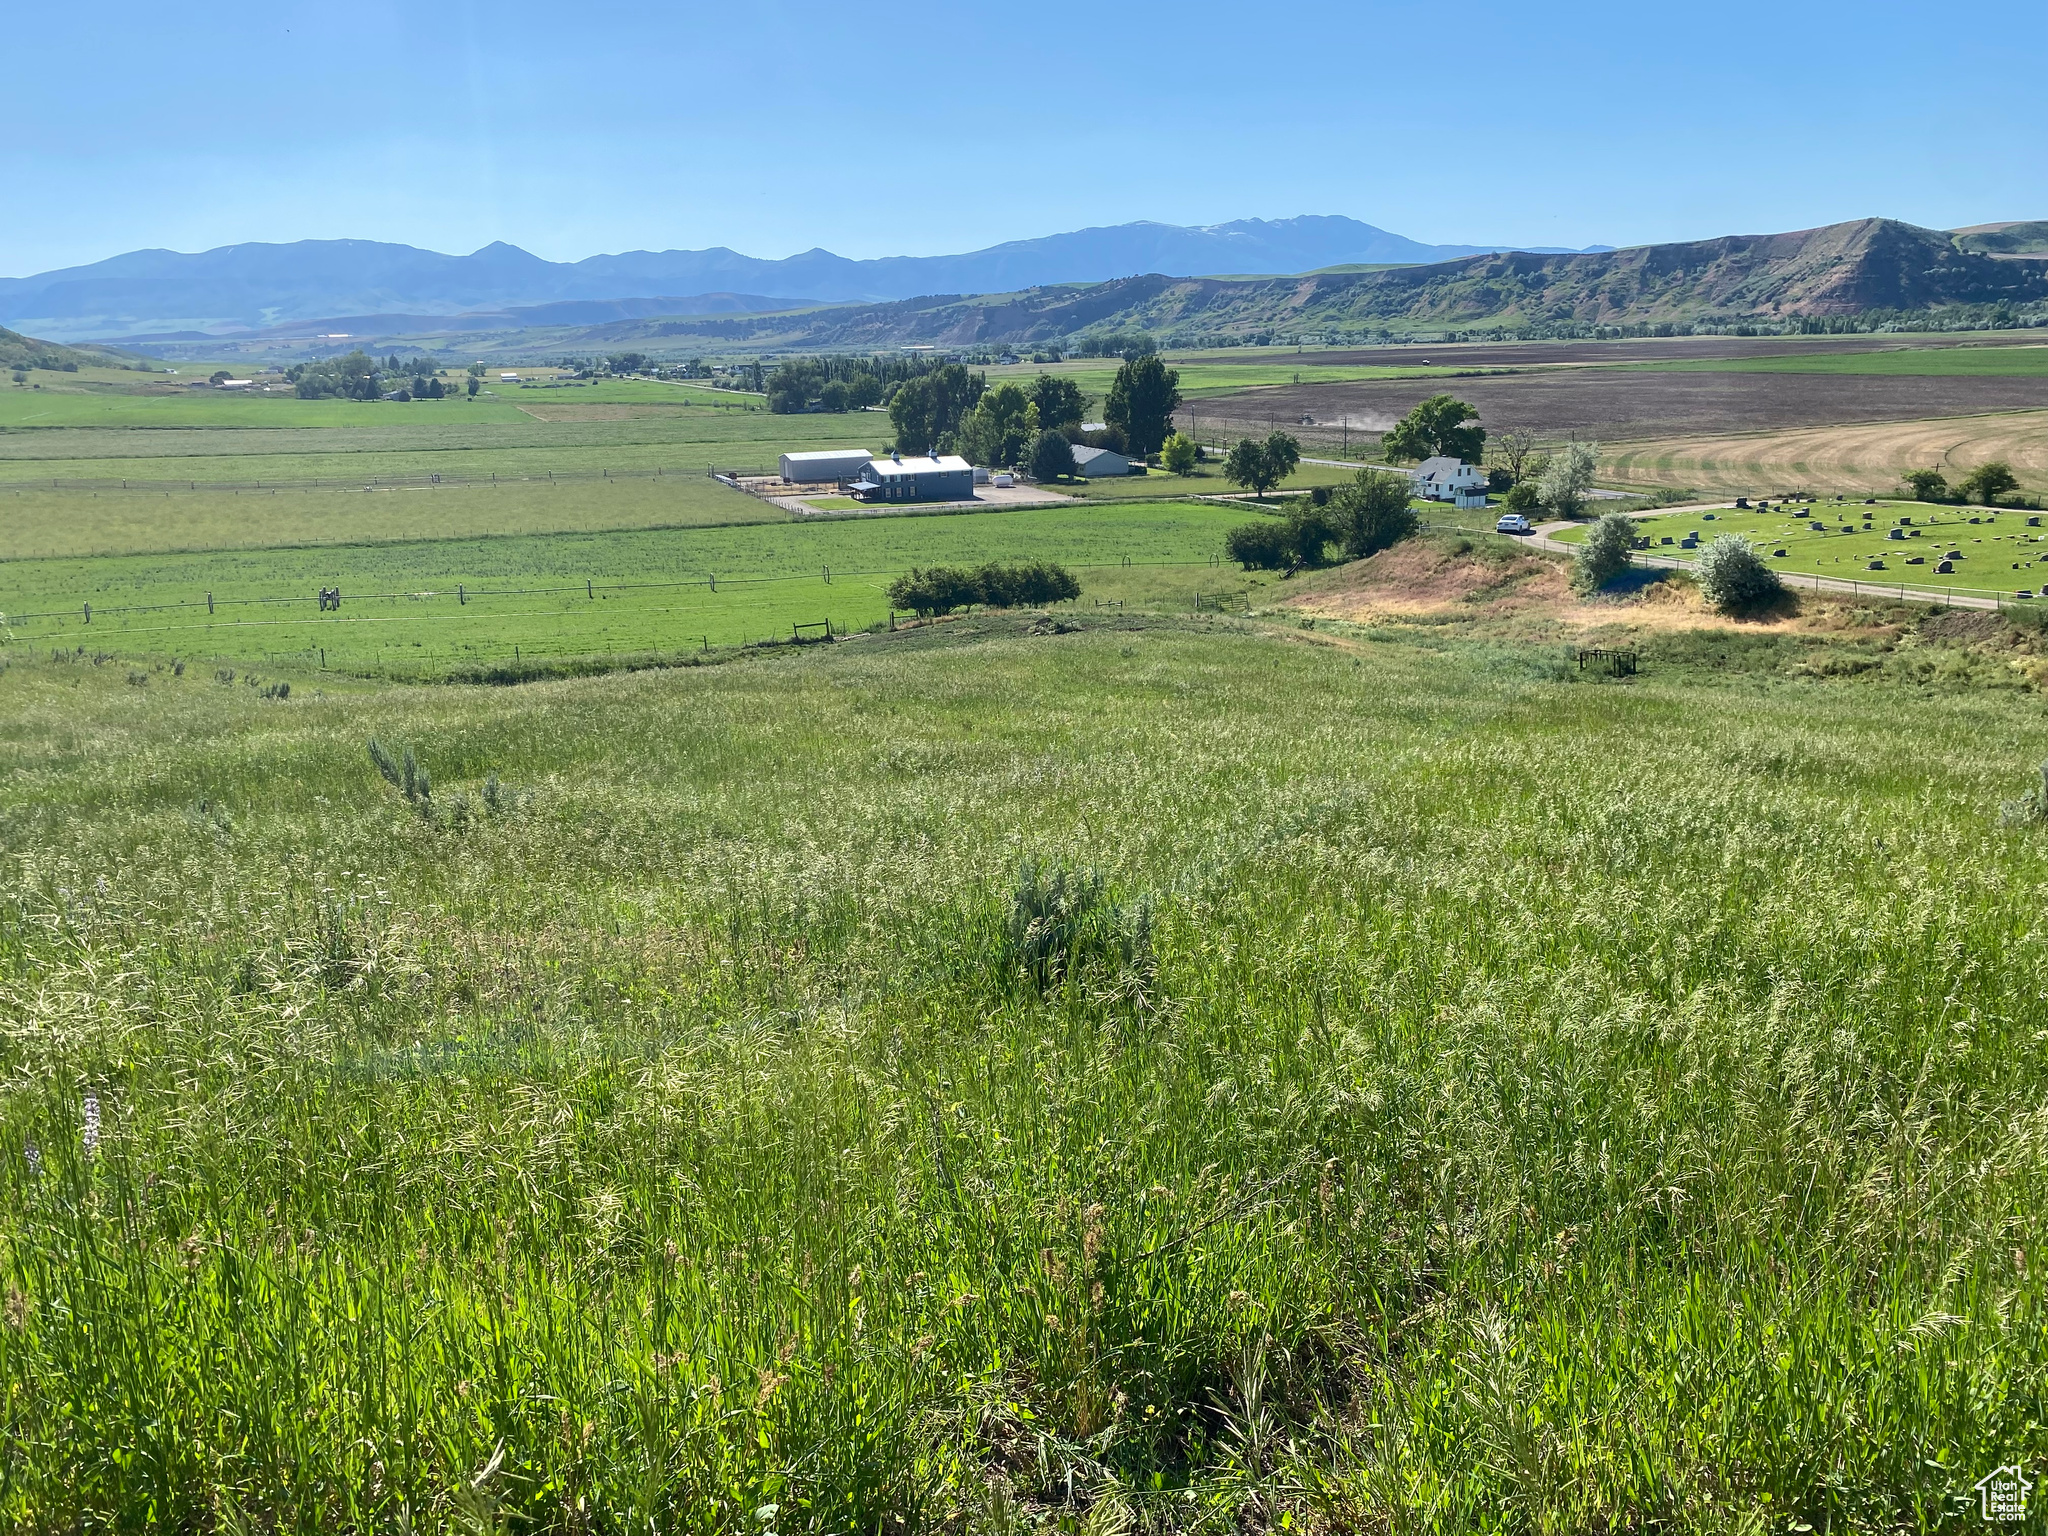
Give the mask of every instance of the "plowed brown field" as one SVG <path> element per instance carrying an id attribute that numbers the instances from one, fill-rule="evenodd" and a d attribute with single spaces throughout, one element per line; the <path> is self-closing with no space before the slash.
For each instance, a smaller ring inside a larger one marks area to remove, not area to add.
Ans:
<path id="1" fill-rule="evenodd" d="M 2018 376 L 1936 377 L 1725 372 L 1664 372 L 1585 367 L 1551 369 L 1447 381 L 1418 379 L 1288 386 L 1207 398 L 1179 412 L 1179 420 L 1234 433 L 1282 425 L 1321 447 L 1347 422 L 1352 433 L 1382 431 L 1419 401 L 1447 387 L 1475 406 L 1489 431 L 1520 427 L 1550 441 L 1574 435 L 1610 443 L 1658 440 L 1701 434 L 1773 431 L 1863 422 L 1925 422 L 1928 418 L 2048 409 L 2048 378 Z"/>

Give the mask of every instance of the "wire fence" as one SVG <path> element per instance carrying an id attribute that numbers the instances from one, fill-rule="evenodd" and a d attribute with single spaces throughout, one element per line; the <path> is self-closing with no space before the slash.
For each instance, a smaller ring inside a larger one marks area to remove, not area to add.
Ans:
<path id="1" fill-rule="evenodd" d="M 211 593 L 170 603 L 95 605 L 88 600 L 60 609 L 0 614 L 0 630 L 37 622 L 78 620 L 83 626 L 121 616 L 204 610 L 212 617 L 227 609 L 297 607 L 313 602 L 317 613 L 341 613 L 344 603 L 405 601 L 465 606 L 495 600 L 583 594 L 588 602 L 603 594 L 700 588 L 708 594 L 787 583 L 892 578 L 904 574 L 900 568 L 837 570 L 828 565 L 811 572 L 740 576 L 705 576 L 665 581 L 585 581 L 538 587 L 469 587 L 465 581 L 452 588 L 398 592 L 354 592 L 335 586 L 317 588 L 315 592 L 220 598 Z M 1220 555 L 1197 561 L 1133 561 L 1071 563 L 1069 568 L 1082 571 L 1118 568 L 1217 568 L 1226 563 Z"/>

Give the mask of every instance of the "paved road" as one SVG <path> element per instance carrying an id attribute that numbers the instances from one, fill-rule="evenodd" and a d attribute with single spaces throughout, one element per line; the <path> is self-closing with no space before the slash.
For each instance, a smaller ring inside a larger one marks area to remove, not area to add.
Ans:
<path id="1" fill-rule="evenodd" d="M 1995 596 L 1975 596 L 1934 589 L 1919 589 L 1906 584 L 1881 583 L 1780 571 L 1779 578 L 1786 586 L 1855 596 L 1870 595 L 1955 607 L 1999 611 L 2003 600 Z M 1538 526 L 1529 540 L 1533 546 L 1562 554 L 1572 554 L 1578 546 L 1557 540 L 1555 533 L 1577 525 L 1561 519 Z M 1645 518 L 1732 508 L 1732 501 L 1721 501 L 1658 509 L 1635 515 Z M 1638 552 L 1632 556 L 1632 562 L 1651 569 L 1687 570 L 1692 562 Z"/>

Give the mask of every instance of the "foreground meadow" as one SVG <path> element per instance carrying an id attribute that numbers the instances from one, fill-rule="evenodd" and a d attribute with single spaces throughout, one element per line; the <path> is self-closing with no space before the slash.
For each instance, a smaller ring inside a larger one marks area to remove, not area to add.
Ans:
<path id="1" fill-rule="evenodd" d="M 1658 671 L 1624 685 L 1568 682 L 1549 655 L 1154 619 L 1058 626 L 996 617 L 706 668 L 495 689 L 298 686 L 286 699 L 172 670 L 18 659 L 0 675 L 0 1169 L 0 1520 L 17 1529 L 968 1530 L 1894 1530 L 1960 1524 L 1979 1475 L 2045 1455 L 2043 834 L 2001 827 L 1997 810 L 2048 752 L 2048 721 L 2012 695 Z"/>

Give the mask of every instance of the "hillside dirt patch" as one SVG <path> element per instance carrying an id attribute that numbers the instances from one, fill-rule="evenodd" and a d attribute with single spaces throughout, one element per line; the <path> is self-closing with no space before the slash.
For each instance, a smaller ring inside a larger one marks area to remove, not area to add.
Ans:
<path id="1" fill-rule="evenodd" d="M 1454 626 L 1482 634 L 1613 634 L 1728 627 L 1754 632 L 1795 627 L 1801 622 L 1796 604 L 1779 616 L 1737 622 L 1708 610 L 1690 584 L 1656 579 L 1623 593 L 1589 597 L 1572 589 L 1569 562 L 1494 543 L 1427 538 L 1411 540 L 1387 552 L 1299 580 L 1275 606 L 1303 615 L 1366 625 Z"/>
<path id="2" fill-rule="evenodd" d="M 1358 629 L 1462 639 L 1535 654 L 1589 647 L 1637 649 L 1651 668 L 1673 665 L 1831 679 L 1879 676 L 1926 686 L 2048 689 L 2048 631 L 1999 613 L 1793 590 L 1769 613 L 1734 620 L 1705 606 L 1691 582 L 1660 572 L 1636 572 L 1637 585 L 1589 597 L 1570 586 L 1570 562 L 1502 539 L 1425 535 L 1374 557 L 1296 579 L 1274 596 L 1267 615 L 1325 627 L 1299 637 L 1356 649 Z"/>

